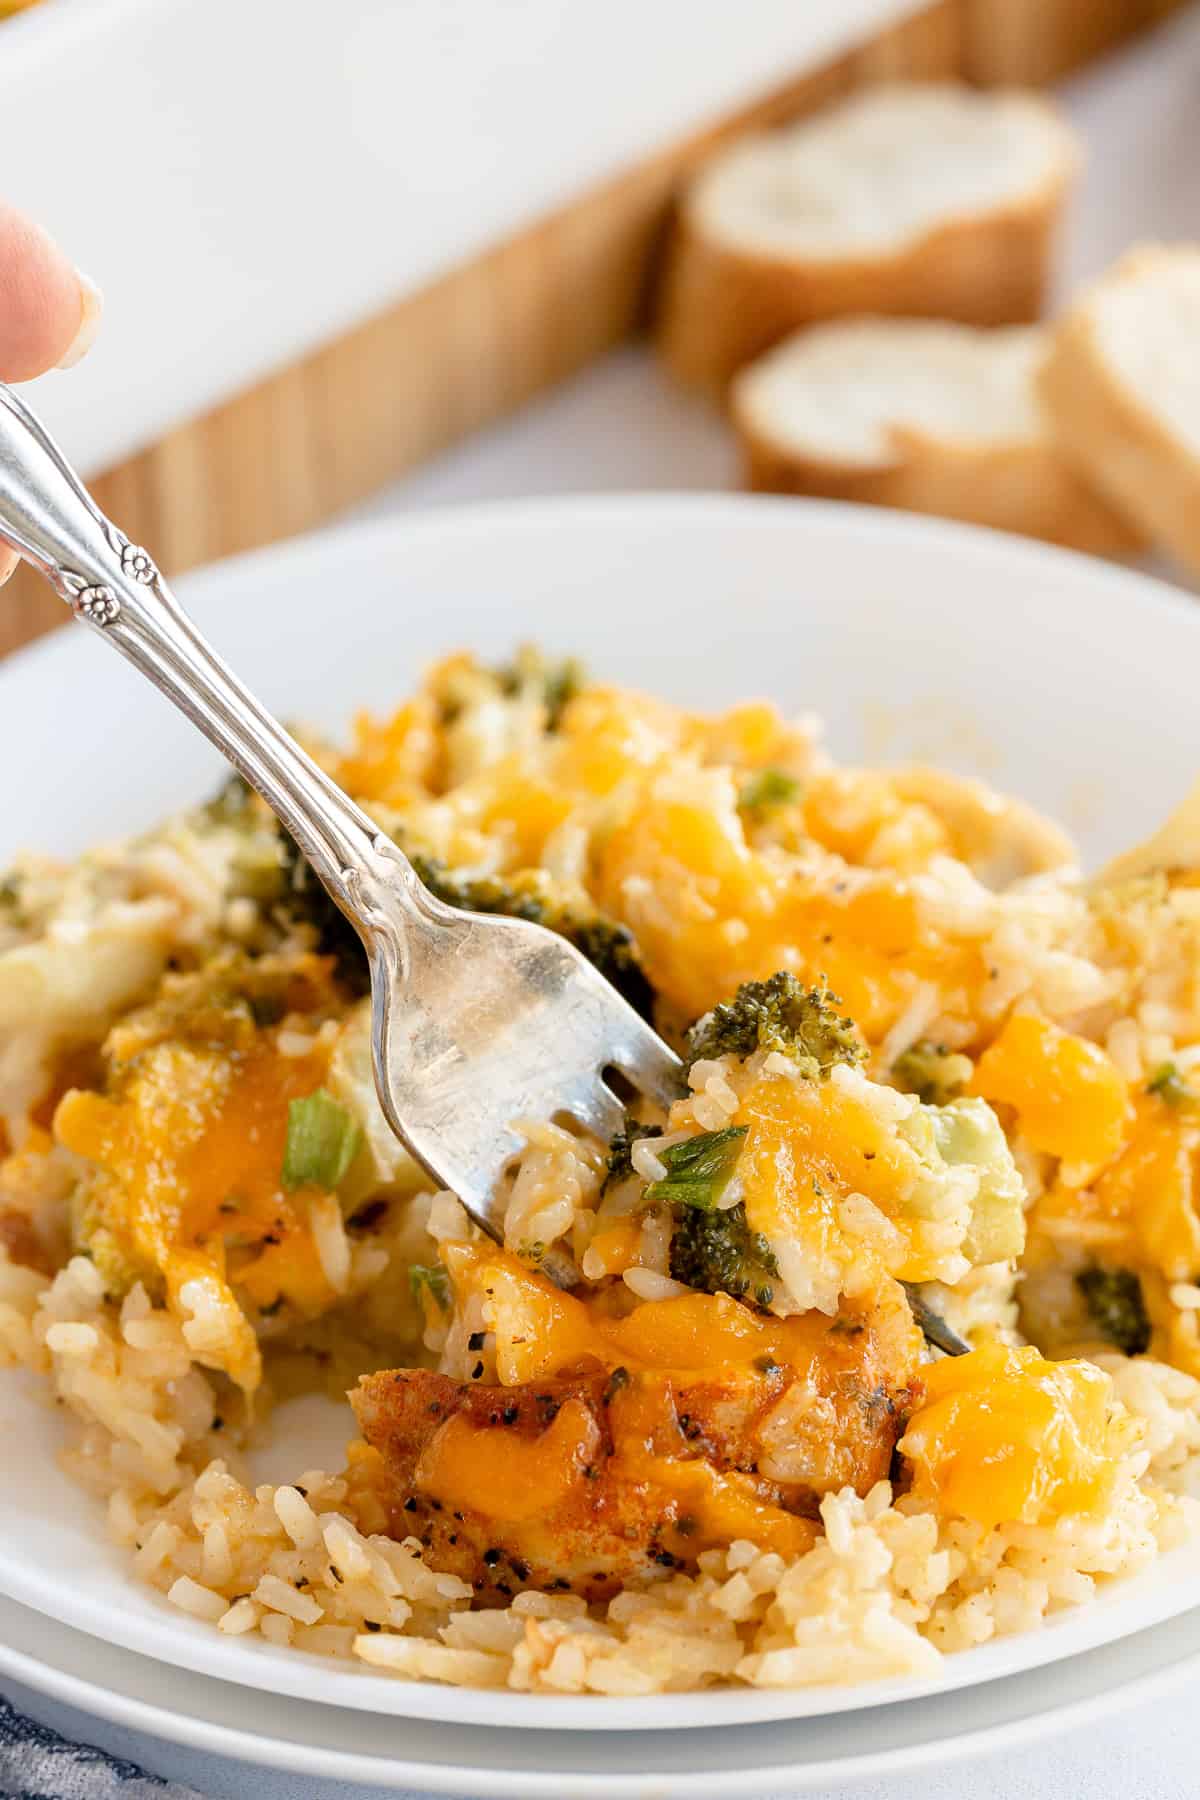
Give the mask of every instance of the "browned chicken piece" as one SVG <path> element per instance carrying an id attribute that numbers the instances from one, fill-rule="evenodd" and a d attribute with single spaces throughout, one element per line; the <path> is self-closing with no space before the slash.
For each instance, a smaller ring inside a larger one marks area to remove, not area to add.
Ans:
<path id="1" fill-rule="evenodd" d="M 919 1343 L 904 1301 L 832 1320 L 820 1313 L 787 1322 L 788 1343 L 802 1352 L 791 1365 L 770 1356 L 704 1371 L 583 1367 L 532 1387 L 482 1386 L 426 1371 L 398 1370 L 366 1376 L 351 1396 L 362 1434 L 382 1457 L 390 1532 L 420 1538 L 433 1565 L 472 1583 L 481 1602 L 503 1604 L 521 1587 L 578 1592 L 590 1600 L 607 1598 L 631 1580 L 664 1568 L 693 1566 L 700 1550 L 742 1538 L 793 1557 L 812 1545 L 820 1496 L 849 1484 L 862 1493 L 889 1473 L 894 1447 L 917 1396 Z"/>

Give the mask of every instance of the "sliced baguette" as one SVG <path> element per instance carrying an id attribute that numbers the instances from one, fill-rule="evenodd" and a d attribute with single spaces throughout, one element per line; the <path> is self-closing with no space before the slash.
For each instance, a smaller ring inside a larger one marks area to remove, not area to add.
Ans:
<path id="1" fill-rule="evenodd" d="M 1041 398 L 1058 442 L 1082 472 L 1194 575 L 1200 575 L 1200 246 L 1144 246 L 1126 254 L 1108 274 L 1083 294 L 1058 325 L 1039 379 Z"/>
<path id="2" fill-rule="evenodd" d="M 749 485 L 757 490 L 833 497 L 958 518 L 1108 555 L 1128 554 L 1138 547 L 1138 536 L 1090 486 L 1058 448 L 1040 413 L 1035 379 L 1047 345 L 1042 327 L 988 329 L 922 320 L 866 319 L 819 326 L 796 334 L 738 375 L 732 391 L 732 411 Z"/>
<path id="3" fill-rule="evenodd" d="M 947 318 L 982 325 L 1027 322 L 1040 315 L 1053 229 L 1080 160 L 1076 137 L 1047 100 L 1018 91 L 985 93 L 955 84 L 900 84 L 869 89 L 815 118 L 783 130 L 746 137 L 712 159 L 682 197 L 673 244 L 667 254 L 660 310 L 660 345 L 668 365 L 682 381 L 721 391 L 737 369 L 801 325 L 861 313 Z"/>

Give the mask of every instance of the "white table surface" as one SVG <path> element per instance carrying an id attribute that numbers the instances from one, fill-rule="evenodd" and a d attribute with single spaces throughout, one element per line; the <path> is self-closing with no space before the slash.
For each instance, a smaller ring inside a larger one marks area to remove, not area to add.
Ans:
<path id="1" fill-rule="evenodd" d="M 725 431 L 707 410 L 668 389 L 644 349 L 623 349 L 514 420 L 425 469 L 361 509 L 365 516 L 484 498 L 617 489 L 707 489 L 733 486 L 736 472 Z M 1169 26 L 1067 85 L 1063 96 L 1090 144 L 1089 170 L 1074 206 L 1061 260 L 1060 297 L 1132 242 L 1200 236 L 1200 8 L 1195 4 Z M 1063 1736 L 1005 1757 L 855 1788 L 862 1800 L 1136 1800 L 1193 1800 L 1199 1790 L 1194 1703 L 1186 1693 L 1116 1716 L 1108 1727 Z M 72 1736 L 95 1739 L 159 1773 L 188 1781 L 211 1800 L 348 1800 L 352 1789 L 324 1781 L 303 1782 L 180 1750 L 112 1728 L 96 1729 L 84 1716 L 39 1700 L 37 1716 Z"/>

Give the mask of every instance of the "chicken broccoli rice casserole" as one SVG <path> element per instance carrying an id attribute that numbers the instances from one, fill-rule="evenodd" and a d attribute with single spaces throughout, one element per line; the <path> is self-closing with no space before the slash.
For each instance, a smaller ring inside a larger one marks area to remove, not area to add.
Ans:
<path id="1" fill-rule="evenodd" d="M 0 886 L 0 1360 L 35 1371 L 65 1421 L 64 1464 L 94 1495 L 136 1578 L 212 1628 L 445 1682 L 548 1692 L 643 1694 L 734 1682 L 772 1687 L 936 1672 L 944 1655 L 1034 1626 L 1196 1531 L 1200 1426 L 1200 878 L 1163 860 L 1084 880 L 1067 836 L 1022 804 L 935 769 L 836 767 L 813 724 L 756 701 L 705 717 L 524 652 L 502 670 L 453 655 L 389 718 L 360 717 L 347 748 L 308 745 L 451 905 L 529 917 L 572 939 L 682 1053 L 685 1073 L 669 1113 L 635 1104 L 611 1144 L 546 1118 L 520 1121 L 524 1151 L 498 1178 L 503 1245 L 475 1230 L 453 1193 L 435 1191 L 386 1126 L 372 1087 L 366 963 L 356 938 L 265 806 L 235 777 L 202 808 L 65 865 L 27 856 Z M 255 1486 L 246 1467 L 282 1401 L 315 1391 L 348 1405 L 343 1466 Z"/>

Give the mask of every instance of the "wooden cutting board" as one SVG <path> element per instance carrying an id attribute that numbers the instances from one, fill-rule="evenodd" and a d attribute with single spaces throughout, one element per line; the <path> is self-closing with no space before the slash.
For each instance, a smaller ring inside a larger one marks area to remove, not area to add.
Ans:
<path id="1" fill-rule="evenodd" d="M 936 0 L 848 54 L 785 79 L 757 102 L 663 148 L 614 179 L 114 468 L 92 483 L 99 502 L 133 540 L 147 544 L 169 574 L 313 527 L 576 371 L 643 323 L 661 234 L 678 180 L 715 144 L 746 127 L 801 115 L 860 85 L 887 78 L 958 76 L 982 85 L 1045 84 L 1176 10 L 1183 0 Z M 0 655 L 65 621 L 64 609 L 44 583 L 22 568 L 7 587 L 0 613 Z"/>

